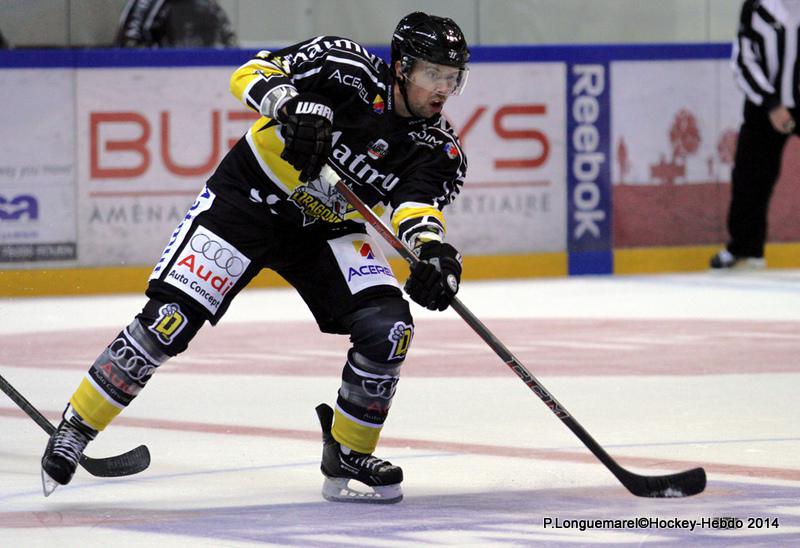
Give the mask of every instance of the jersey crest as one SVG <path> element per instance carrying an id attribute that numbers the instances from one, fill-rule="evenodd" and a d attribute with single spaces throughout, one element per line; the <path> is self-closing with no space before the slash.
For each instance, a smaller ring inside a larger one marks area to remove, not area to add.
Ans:
<path id="1" fill-rule="evenodd" d="M 339 223 L 343 221 L 347 208 L 347 202 L 336 190 L 318 178 L 305 185 L 298 186 L 289 197 L 289 201 L 293 203 L 301 212 L 303 216 L 303 226 L 307 226 L 319 220 L 330 223 Z"/>

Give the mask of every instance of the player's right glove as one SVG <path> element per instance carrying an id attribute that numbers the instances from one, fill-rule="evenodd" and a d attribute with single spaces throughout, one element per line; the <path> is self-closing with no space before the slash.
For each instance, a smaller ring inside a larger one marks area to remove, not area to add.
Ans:
<path id="1" fill-rule="evenodd" d="M 418 253 L 420 261 L 411 267 L 410 275 L 404 287 L 410 298 L 420 305 L 429 309 L 442 311 L 446 309 L 458 291 L 462 269 L 461 256 L 453 246 L 436 241 L 423 243 Z"/>
<path id="2" fill-rule="evenodd" d="M 306 92 L 296 95 L 282 106 L 277 117 L 282 126 L 281 131 L 284 138 L 284 149 L 280 156 L 300 172 L 299 179 L 305 183 L 316 178 L 327 161 L 331 150 L 333 114 L 328 99 L 320 95 Z"/>

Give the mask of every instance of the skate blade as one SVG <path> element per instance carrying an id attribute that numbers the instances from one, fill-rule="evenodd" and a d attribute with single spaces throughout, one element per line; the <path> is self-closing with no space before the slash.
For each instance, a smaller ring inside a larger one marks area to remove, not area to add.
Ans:
<path id="1" fill-rule="evenodd" d="M 52 478 L 42 469 L 41 472 L 43 492 L 44 496 L 47 497 L 60 485 L 57 481 Z"/>
<path id="2" fill-rule="evenodd" d="M 401 502 L 403 495 L 400 483 L 391 485 L 370 487 L 348 478 L 328 478 L 326 477 L 323 484 L 322 494 L 325 499 L 332 502 L 346 502 L 380 504 L 391 504 Z M 349 486 L 350 480 L 363 487 L 368 490 L 362 491 L 354 489 Z"/>

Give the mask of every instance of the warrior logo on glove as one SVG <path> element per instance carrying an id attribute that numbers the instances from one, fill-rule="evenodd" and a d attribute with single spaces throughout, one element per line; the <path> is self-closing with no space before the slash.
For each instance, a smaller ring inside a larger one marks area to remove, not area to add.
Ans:
<path id="1" fill-rule="evenodd" d="M 328 99 L 320 95 L 312 93 L 301 93 L 286 102 L 278 114 L 278 120 L 282 125 L 281 131 L 284 138 L 284 149 L 280 156 L 300 172 L 299 178 L 303 183 L 318 178 L 321 169 L 328 159 L 332 144 L 333 111 L 329 105 Z"/>
<path id="2" fill-rule="evenodd" d="M 305 101 L 298 101 L 296 107 L 295 114 L 310 114 L 326 118 L 332 125 L 333 119 L 333 111 L 327 106 L 323 104 Z"/>

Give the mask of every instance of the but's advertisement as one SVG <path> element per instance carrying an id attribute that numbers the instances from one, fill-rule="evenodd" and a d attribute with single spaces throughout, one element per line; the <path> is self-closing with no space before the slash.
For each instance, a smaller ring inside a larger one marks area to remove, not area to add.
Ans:
<path id="1" fill-rule="evenodd" d="M 566 253 L 571 273 L 612 273 L 614 248 L 723 244 L 726 238 L 725 218 L 743 94 L 735 87 L 725 49 L 701 44 L 674 49 L 653 46 L 476 48 L 465 94 L 449 98 L 444 114 L 459 134 L 469 164 L 464 189 L 445 211 L 448 239 L 465 255 Z M 195 61 L 182 65 L 178 53 L 165 60 L 133 51 L 65 56 L 61 66 L 49 56 L 46 71 L 26 65 L 0 68 L 0 90 L 6 104 L 0 115 L 0 268 L 32 268 L 55 261 L 64 266 L 153 266 L 206 181 L 226 153 L 258 116 L 229 94 L 229 74 L 253 52 L 229 50 L 205 67 Z M 800 140 L 790 138 L 770 220 L 770 241 L 800 241 L 800 196 L 790 178 L 800 160 Z"/>
<path id="2" fill-rule="evenodd" d="M 228 92 L 228 80 L 231 70 L 226 68 L 133 68 L 129 69 L 82 69 L 78 71 L 77 130 L 80 201 L 80 248 L 82 261 L 93 265 L 154 264 L 172 233 L 223 156 L 244 132 L 255 117 Z"/>

